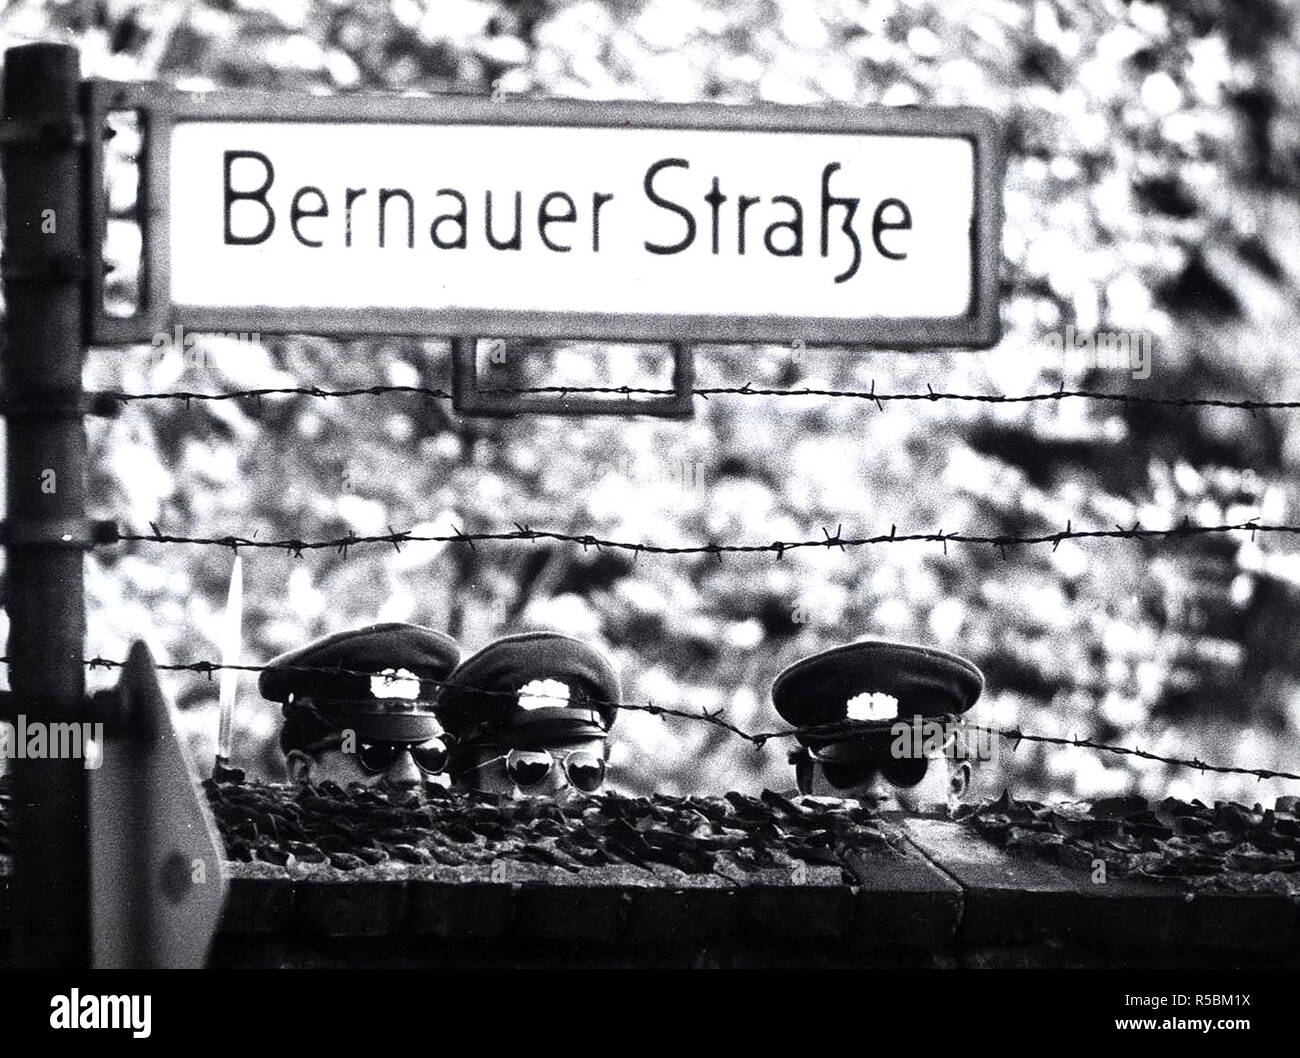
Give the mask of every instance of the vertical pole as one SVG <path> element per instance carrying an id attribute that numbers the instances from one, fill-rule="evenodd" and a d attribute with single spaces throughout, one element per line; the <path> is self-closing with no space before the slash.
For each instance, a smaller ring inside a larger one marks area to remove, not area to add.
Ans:
<path id="1" fill-rule="evenodd" d="M 7 484 L 5 602 L 9 616 L 9 676 L 16 710 L 30 722 L 67 723 L 87 721 L 82 657 L 84 644 L 83 550 L 88 544 L 85 517 L 86 441 L 82 416 L 83 320 L 83 169 L 79 55 L 67 45 L 37 44 L 6 50 L 0 130 L 6 240 L 3 264 L 6 338 L 1 373 L 7 427 Z M 86 771 L 80 759 L 12 759 L 17 954 L 25 964 L 73 968 L 90 964 L 89 843 Z"/>

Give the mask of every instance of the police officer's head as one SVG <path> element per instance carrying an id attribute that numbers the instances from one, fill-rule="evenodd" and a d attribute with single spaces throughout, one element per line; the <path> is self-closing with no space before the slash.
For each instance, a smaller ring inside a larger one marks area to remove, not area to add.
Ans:
<path id="1" fill-rule="evenodd" d="M 968 660 L 931 648 L 875 641 L 864 641 L 827 650 L 791 665 L 776 678 L 771 693 L 778 713 L 798 729 L 799 746 L 791 755 L 799 791 L 806 794 L 855 798 L 884 809 L 924 812 L 948 807 L 964 793 L 971 777 L 974 760 L 955 718 L 973 705 L 983 689 L 983 674 Z"/>
<path id="2" fill-rule="evenodd" d="M 609 732 L 617 713 L 621 683 L 611 661 L 604 652 L 577 639 L 551 632 L 531 632 L 500 638 L 462 662 L 450 678 L 439 704 L 439 715 L 453 739 L 452 784 L 490 792 L 534 794 L 591 793 L 600 789 L 605 780 Z"/>
<path id="3" fill-rule="evenodd" d="M 296 781 L 356 782 L 414 788 L 429 784 L 445 784 L 449 750 L 435 707 L 439 689 L 459 660 L 459 648 L 450 637 L 428 628 L 404 623 L 382 623 L 325 637 L 274 659 L 259 678 L 259 688 L 265 698 L 282 703 L 284 718 L 280 741 L 290 776 Z"/>

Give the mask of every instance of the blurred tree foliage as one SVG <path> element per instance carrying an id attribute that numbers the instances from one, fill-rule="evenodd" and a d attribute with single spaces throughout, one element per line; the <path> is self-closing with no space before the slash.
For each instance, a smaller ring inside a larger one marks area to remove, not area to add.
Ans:
<path id="1" fill-rule="evenodd" d="M 699 353 L 702 385 L 756 384 L 1020 393 L 1076 385 L 1155 396 L 1275 399 L 1300 396 L 1292 343 L 1300 330 L 1300 18 L 1283 0 L 965 0 L 495 0 L 261 0 L 14 2 L 0 15 L 0 40 L 69 39 L 81 46 L 87 76 L 319 92 L 485 92 L 681 101 L 985 105 L 1006 123 L 1004 341 L 993 353 L 711 348 Z M 182 532 L 312 538 L 399 528 L 496 530 L 516 523 L 653 542 L 810 538 L 838 524 L 854 535 L 888 530 L 1034 533 L 1062 528 L 1295 520 L 1300 415 L 1066 401 L 1030 405 L 874 404 L 860 400 L 721 398 L 699 403 L 696 421 L 456 421 L 445 402 L 410 398 L 133 405 L 115 422 L 90 424 L 97 513 Z M 640 557 L 551 545 L 371 548 L 293 558 L 260 550 L 246 555 L 246 658 L 257 661 L 325 632 L 377 619 L 415 620 L 451 630 L 470 651 L 503 632 L 547 625 L 605 642 L 623 663 L 627 699 L 718 710 L 751 730 L 776 727 L 766 691 L 781 666 L 816 650 L 869 634 L 928 642 L 970 655 L 987 671 L 989 691 L 975 718 L 1250 766 L 1295 768 L 1300 711 L 1300 555 L 1291 541 L 1238 535 L 1179 542 L 1095 542 L 1008 550 L 907 545 L 748 558 Z M 289 338 L 249 345 L 202 339 L 199 360 L 135 349 L 93 351 L 86 384 L 128 390 L 449 383 L 446 343 Z M 143 635 L 169 660 L 215 658 L 230 555 L 222 549 L 148 546 L 100 551 L 89 562 L 90 650 L 114 657 Z M 681 790 L 789 785 L 782 744 L 757 751 L 705 725 L 625 712 L 615 759 L 623 788 Z M 1126 792 L 1260 799 L 1264 784 L 1025 744 L 987 772 L 1019 793 L 1063 797 Z M 654 349 L 520 348 L 509 361 L 520 378 L 623 384 L 654 370 Z M 1047 344 L 1069 323 L 1080 329 L 1142 329 L 1155 337 L 1149 378 L 1077 366 Z M 240 721 L 245 757 L 274 775 L 276 714 L 246 680 Z M 173 679 L 200 742 L 212 742 L 215 682 Z M 131 134 L 120 137 L 114 202 L 129 230 Z M 132 282 L 130 230 L 117 232 L 119 290 Z"/>

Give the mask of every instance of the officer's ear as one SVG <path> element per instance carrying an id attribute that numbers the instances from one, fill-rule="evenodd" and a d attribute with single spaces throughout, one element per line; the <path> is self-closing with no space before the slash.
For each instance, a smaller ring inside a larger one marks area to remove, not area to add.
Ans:
<path id="1" fill-rule="evenodd" d="M 805 749 L 801 747 L 791 751 L 788 755 L 788 760 L 795 768 L 796 786 L 799 792 L 806 795 L 811 792 L 812 786 L 813 761 Z"/>
<path id="2" fill-rule="evenodd" d="M 964 796 L 970 784 L 973 769 L 970 761 L 960 761 L 950 768 L 949 787 L 951 797 L 960 798 Z"/>
<path id="3" fill-rule="evenodd" d="M 311 756 L 299 749 L 291 749 L 286 754 L 286 768 L 291 781 L 296 783 L 310 781 L 313 760 Z"/>

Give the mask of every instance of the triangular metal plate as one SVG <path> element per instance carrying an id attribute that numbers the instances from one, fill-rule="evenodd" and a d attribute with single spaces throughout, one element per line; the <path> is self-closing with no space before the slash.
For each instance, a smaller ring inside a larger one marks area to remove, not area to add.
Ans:
<path id="1" fill-rule="evenodd" d="M 122 721 L 107 737 L 101 766 L 90 772 L 90 800 L 93 955 L 96 968 L 183 968 L 203 966 L 221 913 L 226 885 L 222 870 L 222 845 L 186 745 L 159 684 L 152 654 L 138 641 L 131 648 L 118 685 Z"/>

